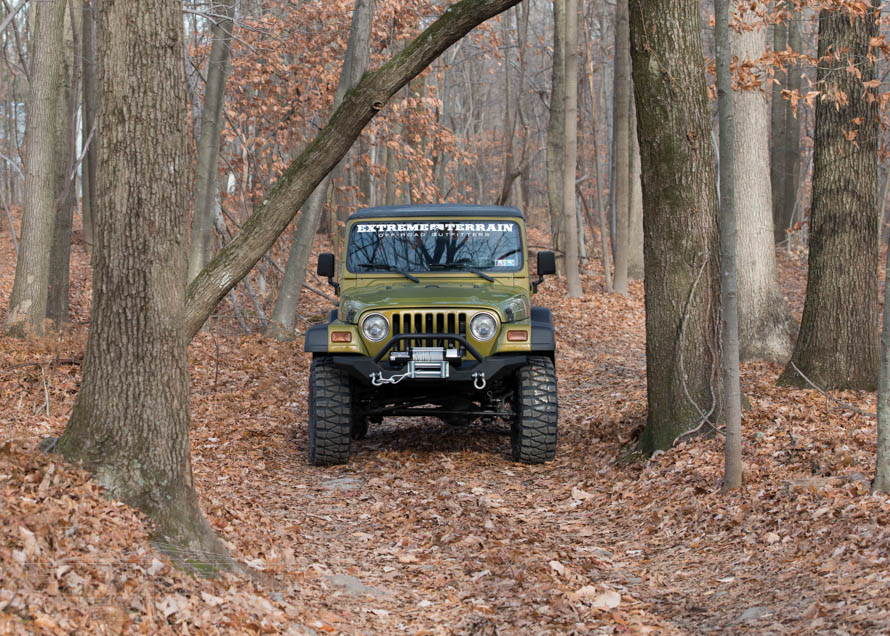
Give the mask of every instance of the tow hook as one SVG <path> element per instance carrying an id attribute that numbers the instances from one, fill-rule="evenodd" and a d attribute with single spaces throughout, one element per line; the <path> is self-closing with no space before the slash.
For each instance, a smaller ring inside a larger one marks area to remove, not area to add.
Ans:
<path id="1" fill-rule="evenodd" d="M 474 387 L 478 390 L 483 390 L 486 386 L 485 372 L 473 372 L 472 376 L 474 380 Z"/>

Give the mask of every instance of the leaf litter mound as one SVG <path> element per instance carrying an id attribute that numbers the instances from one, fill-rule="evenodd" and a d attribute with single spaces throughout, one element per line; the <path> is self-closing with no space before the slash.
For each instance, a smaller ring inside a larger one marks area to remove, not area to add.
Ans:
<path id="1" fill-rule="evenodd" d="M 777 389 L 778 365 L 752 364 L 743 368 L 743 390 L 750 405 L 744 416 L 745 487 L 733 494 L 721 495 L 722 437 L 691 439 L 648 461 L 631 450 L 646 417 L 643 287 L 635 282 L 627 298 L 605 294 L 594 265 L 584 277 L 585 298 L 566 301 L 564 286 L 551 277 L 535 299 L 554 310 L 559 345 L 560 439 L 556 461 L 539 467 L 512 464 L 504 425 L 451 428 L 432 419 L 393 419 L 354 444 L 349 466 L 316 469 L 306 463 L 306 380 L 310 360 L 299 341 L 281 344 L 236 331 L 223 315 L 192 343 L 192 468 L 206 515 L 236 557 L 263 576 L 201 579 L 176 569 L 149 541 L 144 518 L 126 506 L 106 499 L 85 473 L 36 448 L 42 438 L 62 432 L 78 387 L 89 307 L 89 271 L 82 244 L 72 252 L 72 325 L 57 334 L 29 342 L 0 337 L 0 634 L 723 634 L 870 634 L 890 631 L 889 498 L 869 495 L 868 479 L 874 471 L 875 422 L 839 407 L 816 391 Z M 781 266 L 790 304 L 799 313 L 805 277 L 801 259 L 784 259 Z M 0 319 L 4 319 L 14 272 L 0 271 Z M 873 412 L 874 394 L 845 392 L 836 397 Z M 323 299 L 305 294 L 301 315 L 323 314 Z M 16 261 L 7 233 L 0 233 L 0 262 Z"/>

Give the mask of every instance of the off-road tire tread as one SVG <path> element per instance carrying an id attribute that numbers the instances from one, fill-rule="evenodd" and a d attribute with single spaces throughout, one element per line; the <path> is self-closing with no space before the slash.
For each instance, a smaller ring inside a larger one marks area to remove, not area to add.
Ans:
<path id="1" fill-rule="evenodd" d="M 309 445 L 308 450 L 309 462 L 314 465 L 329 465 L 344 464 L 348 462 L 351 442 L 352 414 L 350 378 L 347 373 L 334 366 L 330 359 L 318 356 L 311 364 L 309 382 Z"/>
<path id="2" fill-rule="evenodd" d="M 528 364 L 519 369 L 517 382 L 516 417 L 512 427 L 511 438 L 512 458 L 516 461 L 531 464 L 541 463 L 552 460 L 555 456 L 557 441 L 558 417 L 557 380 L 553 363 L 548 357 L 534 356 L 529 358 Z"/>

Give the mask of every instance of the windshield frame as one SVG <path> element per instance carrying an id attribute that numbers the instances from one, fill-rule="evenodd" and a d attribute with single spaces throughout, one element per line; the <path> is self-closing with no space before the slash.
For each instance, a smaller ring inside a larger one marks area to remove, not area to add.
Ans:
<path id="1" fill-rule="evenodd" d="M 526 239 L 523 225 L 518 218 L 490 217 L 481 216 L 461 218 L 398 218 L 358 219 L 350 223 L 348 230 L 347 243 L 343 261 L 344 273 L 354 276 L 406 275 L 447 276 L 484 273 L 483 278 L 488 276 L 521 275 L 526 269 Z M 381 263 L 379 269 L 370 268 L 371 263 L 354 261 L 352 251 L 358 234 L 375 234 L 393 241 L 406 238 L 411 234 L 425 236 L 426 255 L 432 247 L 430 231 L 439 231 L 445 237 L 450 231 L 453 237 L 467 237 L 476 232 L 499 232 L 509 243 L 502 248 L 504 252 L 498 260 L 496 244 L 492 246 L 491 264 L 487 266 L 459 256 L 463 242 L 455 248 L 453 267 L 448 267 L 449 261 L 447 254 L 440 254 L 437 262 L 430 262 L 425 256 L 426 266 L 422 268 L 415 262 Z M 377 229 L 358 231 L 362 227 L 372 226 Z"/>

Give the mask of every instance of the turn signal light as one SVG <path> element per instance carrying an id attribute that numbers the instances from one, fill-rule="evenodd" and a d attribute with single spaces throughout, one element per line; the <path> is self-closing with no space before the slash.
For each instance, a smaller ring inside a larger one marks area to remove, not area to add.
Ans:
<path id="1" fill-rule="evenodd" d="M 528 332 L 524 330 L 509 330 L 507 333 L 507 340 L 511 342 L 523 342 L 527 341 L 528 337 Z"/>
<path id="2" fill-rule="evenodd" d="M 342 332 L 338 332 L 336 331 L 331 333 L 331 341 L 341 343 L 350 343 L 352 334 L 348 331 Z"/>

